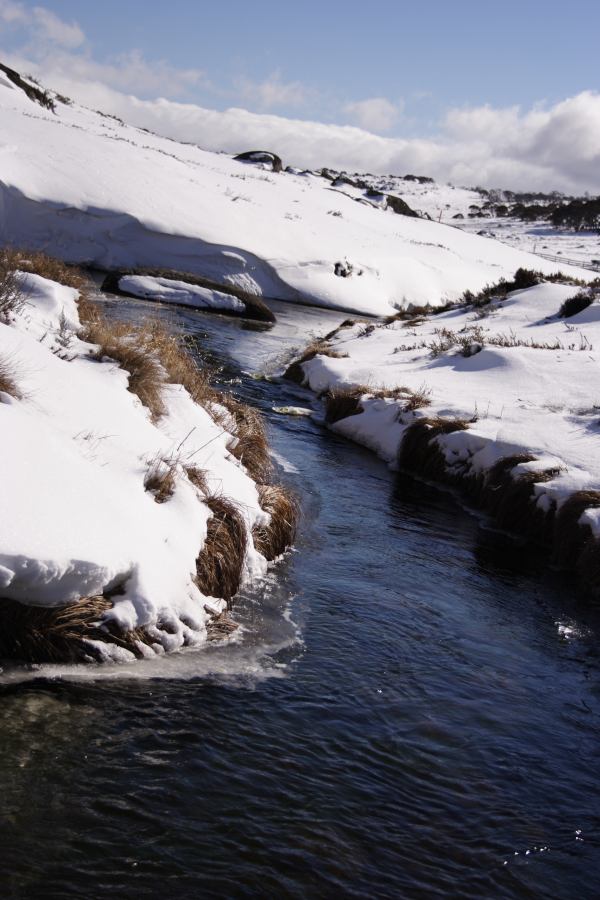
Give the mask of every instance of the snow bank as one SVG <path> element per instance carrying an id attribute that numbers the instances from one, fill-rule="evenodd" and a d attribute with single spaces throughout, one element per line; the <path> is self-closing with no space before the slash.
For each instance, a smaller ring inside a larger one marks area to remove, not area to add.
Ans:
<path id="1" fill-rule="evenodd" d="M 245 580 L 262 576 L 267 561 L 253 548 L 251 529 L 270 520 L 260 508 L 257 487 L 230 449 L 236 440 L 178 385 L 165 385 L 166 414 L 156 424 L 128 386 L 129 374 L 110 360 L 98 361 L 91 356 L 95 348 L 76 337 L 80 326 L 74 290 L 29 273 L 20 275 L 27 303 L 10 325 L 0 323 L 0 362 L 9 370 L 21 398 L 0 392 L 0 470 L 2 474 L 2 516 L 0 520 L 0 597 L 30 605 L 50 607 L 76 602 L 83 597 L 115 592 L 113 608 L 107 615 L 124 631 L 143 626 L 152 630 L 158 650 L 201 642 L 206 637 L 207 607 L 218 614 L 225 606 L 223 599 L 204 597 L 195 583 L 196 559 L 204 543 L 211 511 L 186 473 L 186 465 L 203 469 L 209 492 L 229 496 L 240 511 L 249 540 L 244 565 Z M 174 474 L 173 495 L 159 504 L 145 485 L 150 470 L 167 466 Z"/>
<path id="2" fill-rule="evenodd" d="M 583 311 L 567 319 L 557 317 L 560 306 L 579 289 L 570 285 L 543 283 L 525 290 L 515 291 L 483 308 L 458 307 L 439 315 L 409 319 L 405 317 L 377 326 L 356 323 L 351 327 L 341 327 L 328 343 L 335 356 L 319 355 L 301 365 L 308 385 L 317 392 L 358 388 L 359 411 L 332 424 L 332 429 L 374 450 L 393 467 L 397 464 L 400 449 L 408 428 L 422 418 L 461 420 L 467 427 L 434 438 L 444 456 L 446 471 L 463 477 L 485 476 L 500 459 L 525 454 L 533 461 L 514 470 L 515 477 L 526 471 L 545 472 L 547 480 L 534 486 L 539 508 L 556 511 L 577 491 L 600 491 L 600 397 L 600 295 Z M 600 514 L 592 509 L 581 518 L 600 539 Z"/>
<path id="3" fill-rule="evenodd" d="M 366 203 L 361 192 L 347 185 L 336 187 L 322 177 L 273 172 L 154 135 L 76 105 L 57 103 L 55 114 L 40 107 L 11 85 L 0 83 L 1 132 L 0 137 L 0 242 L 39 248 L 68 261 L 93 264 L 103 269 L 160 268 L 192 273 L 260 295 L 290 301 L 304 301 L 362 313 L 387 314 L 410 302 L 418 304 L 457 298 L 465 289 L 478 290 L 521 267 L 555 271 L 557 265 L 496 242 L 430 221 L 398 215 L 381 204 Z"/>
<path id="4" fill-rule="evenodd" d="M 219 311 L 235 312 L 241 314 L 245 311 L 245 304 L 236 297 L 225 293 L 180 281 L 158 277 L 129 275 L 121 277 L 118 282 L 120 290 L 133 296 L 151 300 Z"/>

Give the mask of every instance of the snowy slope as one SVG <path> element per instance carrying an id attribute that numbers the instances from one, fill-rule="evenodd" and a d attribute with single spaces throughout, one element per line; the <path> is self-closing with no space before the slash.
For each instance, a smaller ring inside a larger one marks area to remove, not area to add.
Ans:
<path id="1" fill-rule="evenodd" d="M 82 107 L 57 102 L 55 112 L 42 108 L 4 77 L 0 81 L 0 242 L 38 248 L 69 261 L 92 264 L 105 268 L 157 266 L 191 272 L 262 295 L 287 300 L 309 300 L 317 304 L 382 315 L 409 302 L 420 303 L 454 299 L 467 288 L 477 290 L 522 266 L 552 272 L 557 266 L 490 240 L 430 221 L 408 218 L 365 201 L 317 176 L 274 172 L 153 135 Z M 346 278 L 334 273 L 338 271 L 351 272 Z"/>
<path id="2" fill-rule="evenodd" d="M 18 391 L 0 393 L 0 468 L 3 474 L 0 526 L 0 597 L 41 606 L 58 606 L 121 587 L 110 616 L 125 630 L 143 625 L 154 629 L 157 648 L 169 649 L 202 641 L 206 635 L 206 604 L 219 613 L 225 601 L 203 597 L 194 581 L 196 558 L 204 542 L 211 512 L 188 477 L 184 466 L 192 464 L 206 471 L 208 489 L 231 497 L 242 512 L 247 530 L 267 520 L 259 505 L 256 485 L 228 450 L 233 438 L 179 385 L 164 386 L 168 413 L 155 425 L 147 408 L 127 389 L 129 375 L 110 360 L 98 362 L 89 356 L 94 347 L 75 336 L 80 327 L 74 290 L 29 273 L 20 275 L 28 303 L 10 325 L 0 323 L 0 368 L 10 373 Z M 158 503 L 144 484 L 150 469 L 164 460 L 176 467 L 174 492 L 167 502 Z M 249 539 L 245 567 L 246 579 L 265 572 L 266 563 Z"/>
<path id="3" fill-rule="evenodd" d="M 480 216 L 469 217 L 472 208 L 480 210 L 488 198 L 477 190 L 434 182 L 429 179 L 422 180 L 390 175 L 372 175 L 339 173 L 353 181 L 358 180 L 373 189 L 399 197 L 417 212 L 430 216 L 432 220 L 453 226 L 467 232 L 495 239 L 515 248 L 534 254 L 562 255 L 571 262 L 576 261 L 587 266 L 594 260 L 600 259 L 600 234 L 591 231 L 579 232 L 555 227 L 549 220 L 530 222 L 507 216 L 493 216 L 489 211 Z M 364 191 L 347 186 L 343 189 L 357 197 L 364 196 Z M 566 270 L 567 264 L 560 264 L 561 269 Z M 540 268 L 538 260 L 533 268 Z"/>
<path id="4" fill-rule="evenodd" d="M 365 328 L 364 323 L 341 328 L 330 342 L 339 357 L 318 356 L 302 365 L 309 386 L 315 391 L 365 385 L 361 413 L 339 420 L 332 429 L 374 450 L 394 466 L 405 431 L 420 416 L 455 418 L 469 422 L 468 428 L 437 439 L 445 451 L 448 465 L 458 465 L 470 475 L 487 471 L 501 458 L 527 452 L 536 458 L 526 466 L 536 471 L 556 467 L 560 472 L 551 480 L 536 486 L 536 492 L 559 505 L 575 490 L 600 490 L 600 295 L 584 310 L 568 318 L 557 317 L 562 303 L 578 291 L 570 285 L 545 283 L 514 293 L 484 309 L 488 314 L 481 318 L 473 308 L 459 308 L 414 322 L 397 320 L 385 325 Z M 407 411 L 406 404 L 411 391 L 424 394 L 431 404 L 416 411 Z M 374 398 L 368 394 L 380 388 L 406 388 L 406 396 Z M 600 537 L 600 510 L 586 513 Z"/>

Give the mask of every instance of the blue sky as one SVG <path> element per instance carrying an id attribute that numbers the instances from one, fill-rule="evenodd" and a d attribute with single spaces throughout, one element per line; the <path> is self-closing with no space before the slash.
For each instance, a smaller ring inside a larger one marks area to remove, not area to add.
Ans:
<path id="1" fill-rule="evenodd" d="M 600 32 L 600 3 L 580 0 L 568 4 L 537 0 L 490 2 L 469 0 L 408 2 L 308 2 L 292 5 L 273 0 L 230 0 L 226 2 L 111 0 L 95 3 L 72 0 L 48 0 L 42 5 L 66 22 L 78 22 L 86 37 L 85 52 L 98 61 L 112 60 L 135 49 L 148 61 L 163 60 L 175 69 L 202 70 L 206 78 L 176 91 L 168 87 L 165 93 L 220 109 L 239 104 L 245 108 L 338 123 L 354 120 L 350 105 L 372 98 L 384 98 L 398 110 L 384 131 L 391 134 L 432 133 L 446 108 L 466 105 L 527 106 L 543 101 L 551 103 L 585 90 L 598 88 L 598 36 Z M 12 50 L 24 39 L 22 29 L 12 28 L 1 35 L 3 47 Z M 153 89 L 137 92 L 150 97 Z M 40 5 L 24 2 L 24 8 Z"/>
<path id="2" fill-rule="evenodd" d="M 293 5 L 273 0 L 230 0 L 210 3 L 191 0 L 104 0 L 95 3 L 72 0 L 0 0 L 0 59 L 85 104 L 175 138 L 230 152 L 258 145 L 277 151 L 293 164 L 388 172 L 414 171 L 457 183 L 533 190 L 600 191 L 600 77 L 597 71 L 600 0 L 573 0 L 568 6 L 555 0 L 413 0 L 409 2 L 314 2 Z"/>

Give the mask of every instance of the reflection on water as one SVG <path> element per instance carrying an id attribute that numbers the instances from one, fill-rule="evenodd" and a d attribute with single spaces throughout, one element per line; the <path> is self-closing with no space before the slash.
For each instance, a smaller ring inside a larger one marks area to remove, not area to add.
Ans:
<path id="1" fill-rule="evenodd" d="M 272 406 L 312 404 L 313 399 L 299 388 L 244 377 L 234 389 L 267 412 L 275 457 L 302 498 L 304 512 L 299 546 L 275 567 L 265 585 L 247 589 L 235 610 L 244 628 L 234 643 L 112 669 L 4 670 L 0 698 L 0 776 L 3 895 L 16 898 L 114 897 L 516 897 L 591 898 L 598 895 L 600 811 L 597 782 L 600 717 L 598 617 L 536 553 L 492 531 L 482 517 L 464 513 L 451 494 L 390 472 L 369 453 L 321 430 L 311 419 L 270 415 Z M 291 344 L 302 344 L 310 330 L 328 332 L 342 316 L 311 310 L 307 325 L 300 310 L 285 308 L 279 323 L 268 331 L 247 331 L 235 320 L 170 310 L 162 312 L 223 364 L 222 379 L 271 368 Z M 121 314 L 139 316 L 152 306 L 131 302 L 120 305 Z"/>

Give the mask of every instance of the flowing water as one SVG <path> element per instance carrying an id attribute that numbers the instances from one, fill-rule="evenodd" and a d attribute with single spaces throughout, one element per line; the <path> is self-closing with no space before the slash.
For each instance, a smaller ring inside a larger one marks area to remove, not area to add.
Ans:
<path id="1" fill-rule="evenodd" d="M 235 612 L 244 628 L 233 643 L 121 667 L 7 669 L 0 675 L 0 898 L 376 897 L 381 898 L 594 898 L 600 894 L 600 803 L 598 785 L 600 722 L 600 617 L 539 554 L 490 529 L 486 519 L 465 511 L 451 494 L 390 471 L 371 454 L 336 437 L 311 420 L 274 414 L 272 406 L 312 404 L 314 398 L 298 387 L 251 378 L 249 373 L 269 370 L 282 353 L 335 326 L 344 315 L 278 305 L 279 323 L 271 329 L 187 311 L 159 310 L 177 328 L 197 336 L 201 348 L 224 367 L 220 376 L 242 397 L 264 409 L 281 475 L 302 497 L 303 516 L 297 548 L 273 568 L 265 585 L 243 593 Z M 157 307 L 120 300 L 109 306 L 115 314 L 136 317 Z"/>

